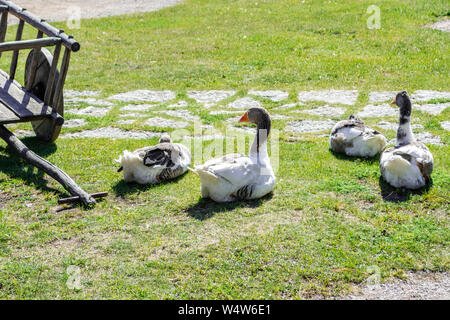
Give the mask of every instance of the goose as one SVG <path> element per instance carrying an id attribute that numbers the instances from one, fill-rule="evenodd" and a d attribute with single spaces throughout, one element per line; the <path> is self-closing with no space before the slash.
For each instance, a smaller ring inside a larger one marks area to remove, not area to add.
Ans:
<path id="1" fill-rule="evenodd" d="M 348 156 L 365 157 L 372 157 L 380 153 L 386 147 L 387 139 L 381 133 L 373 129 L 366 127 L 363 121 L 356 115 L 351 114 L 348 120 L 339 121 L 333 128 L 331 132 L 329 141 L 331 150 L 337 153 L 343 153 Z"/>
<path id="2" fill-rule="evenodd" d="M 249 122 L 257 125 L 257 132 L 249 151 L 249 156 L 241 154 L 229 154 L 219 158 L 213 159 L 191 170 L 199 175 L 201 182 L 201 192 L 203 198 L 210 198 L 217 202 L 229 202 L 241 200 L 257 199 L 271 192 L 274 188 L 276 179 L 271 165 L 267 150 L 267 138 L 271 128 L 271 120 L 269 114 L 264 108 L 258 107 L 252 107 L 246 111 L 238 122 Z"/>
<path id="3" fill-rule="evenodd" d="M 396 145 L 384 151 L 381 156 L 380 161 L 380 169 L 382 176 L 386 182 L 397 188 L 416 189 L 423 187 L 430 181 L 430 177 L 433 170 L 433 156 L 427 147 L 422 143 L 416 141 L 410 123 L 412 110 L 410 98 L 405 90 L 396 95 L 391 104 L 399 106 L 399 125 L 396 138 Z"/>
<path id="4" fill-rule="evenodd" d="M 173 179 L 185 173 L 191 162 L 191 153 L 184 145 L 177 143 L 172 143 L 170 136 L 165 133 L 160 139 L 158 145 L 143 148 L 130 152 L 126 149 L 121 156 L 116 161 L 122 165 L 117 172 L 123 171 L 124 179 L 126 183 L 134 182 L 141 184 L 153 184 Z"/>

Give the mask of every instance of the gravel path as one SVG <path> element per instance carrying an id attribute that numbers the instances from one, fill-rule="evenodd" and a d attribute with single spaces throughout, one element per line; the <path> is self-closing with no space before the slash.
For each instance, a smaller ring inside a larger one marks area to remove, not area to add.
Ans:
<path id="1" fill-rule="evenodd" d="M 72 7 L 79 7 L 81 10 L 81 18 L 94 18 L 117 15 L 128 14 L 133 13 L 154 11 L 180 3 L 183 0 L 13 0 L 16 4 L 49 21 L 61 21 L 68 20 L 74 11 Z M 11 19 L 10 23 L 17 23 L 17 19 Z"/>
<path id="2" fill-rule="evenodd" d="M 450 300 L 450 273 L 448 272 L 439 273 L 419 272 L 405 274 L 407 275 L 407 280 L 396 280 L 376 285 L 366 285 L 362 287 L 359 287 L 355 290 L 361 292 L 349 295 L 338 299 L 353 300 Z"/>

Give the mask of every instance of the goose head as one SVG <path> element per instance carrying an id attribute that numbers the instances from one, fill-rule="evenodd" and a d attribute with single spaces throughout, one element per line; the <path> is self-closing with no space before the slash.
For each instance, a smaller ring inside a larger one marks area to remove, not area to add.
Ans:
<path id="1" fill-rule="evenodd" d="M 161 137 L 159 141 L 159 143 L 171 143 L 172 141 L 168 133 L 164 133 Z"/>
<path id="2" fill-rule="evenodd" d="M 400 118 L 400 124 L 407 123 L 410 119 L 411 114 L 412 110 L 411 103 L 410 99 L 406 91 L 401 91 L 403 92 L 398 93 L 394 99 L 391 103 L 391 104 L 396 105 L 400 108 L 400 115 L 399 120 Z"/>
<path id="3" fill-rule="evenodd" d="M 256 124 L 258 128 L 258 130 L 262 129 L 263 130 L 267 130 L 267 135 L 268 137 L 271 127 L 271 120 L 269 114 L 266 109 L 259 107 L 255 107 L 248 109 L 240 119 L 239 122 L 248 122 Z"/>
<path id="4" fill-rule="evenodd" d="M 396 95 L 395 99 L 390 103 L 396 105 L 400 108 L 399 121 L 399 126 L 397 130 L 396 145 L 397 146 L 405 145 L 410 143 L 415 140 L 410 124 L 412 108 L 411 106 L 411 102 L 408 95 L 406 91 L 402 91 Z"/>
<path id="5" fill-rule="evenodd" d="M 363 123 L 363 122 L 360 117 L 354 114 L 351 114 L 348 119 L 349 120 L 351 121 Z"/>

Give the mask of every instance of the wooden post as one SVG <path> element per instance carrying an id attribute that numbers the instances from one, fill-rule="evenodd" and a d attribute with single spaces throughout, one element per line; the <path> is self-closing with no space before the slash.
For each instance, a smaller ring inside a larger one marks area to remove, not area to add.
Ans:
<path id="1" fill-rule="evenodd" d="M 97 201 L 93 198 L 74 182 L 66 173 L 48 161 L 42 158 L 33 152 L 25 145 L 12 133 L 2 125 L 0 125 L 0 137 L 25 160 L 30 164 L 42 170 L 57 181 L 72 195 L 80 198 L 84 205 L 89 206 L 94 205 Z"/>
<path id="2" fill-rule="evenodd" d="M 65 48 L 59 77 L 56 88 L 54 97 L 53 98 L 53 102 L 51 106 L 56 109 L 60 104 L 60 100 L 62 99 L 62 94 L 64 85 L 68 70 L 69 66 L 71 51 L 69 48 Z M 60 113 L 60 110 L 57 110 L 58 113 Z"/>
<path id="3" fill-rule="evenodd" d="M 31 63 L 26 86 L 27 91 L 31 90 L 34 83 L 35 78 L 36 74 L 38 58 L 39 52 L 41 51 L 41 47 L 38 47 L 33 49 L 33 55 Z M 37 39 L 41 39 L 43 36 L 43 32 L 39 30 L 37 35 Z"/>
<path id="4" fill-rule="evenodd" d="M 7 29 L 7 27 L 8 11 L 6 10 L 2 12 L 2 14 L 0 22 L 0 43 L 3 43 L 5 40 Z M 0 53 L 0 58 L 1 56 L 1 51 Z"/>
<path id="5" fill-rule="evenodd" d="M 55 78 L 61 50 L 61 43 L 57 44 L 54 51 L 52 63 L 48 80 L 44 99 L 44 103 L 48 106 L 51 102 L 51 98 L 54 86 Z"/>
<path id="6" fill-rule="evenodd" d="M 17 67 L 17 63 L 19 54 L 19 50 L 15 50 L 13 53 L 12 60 L 10 68 L 10 78 L 12 81 L 15 77 L 15 75 Z M 22 20 L 20 20 L 17 31 L 15 40 L 19 42 L 22 38 L 23 31 L 24 25 L 25 22 Z"/>

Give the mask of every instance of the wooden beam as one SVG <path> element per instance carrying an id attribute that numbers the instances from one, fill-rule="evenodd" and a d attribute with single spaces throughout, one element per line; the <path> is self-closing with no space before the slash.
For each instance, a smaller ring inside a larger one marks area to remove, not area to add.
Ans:
<path id="1" fill-rule="evenodd" d="M 64 46 L 75 52 L 80 50 L 80 44 L 76 40 L 72 38 L 68 35 L 64 33 L 64 30 L 60 30 L 54 27 L 49 24 L 44 20 L 22 8 L 14 3 L 9 1 L 0 0 L 0 5 L 8 6 L 10 13 L 41 31 L 50 37 L 60 37 Z"/>
<path id="2" fill-rule="evenodd" d="M 45 47 L 53 46 L 59 43 L 61 43 L 61 39 L 57 37 L 51 37 L 47 38 L 44 38 L 28 40 L 16 41 L 1 43 L 0 44 L 0 52 L 11 51 L 23 50 L 30 49 Z"/>

